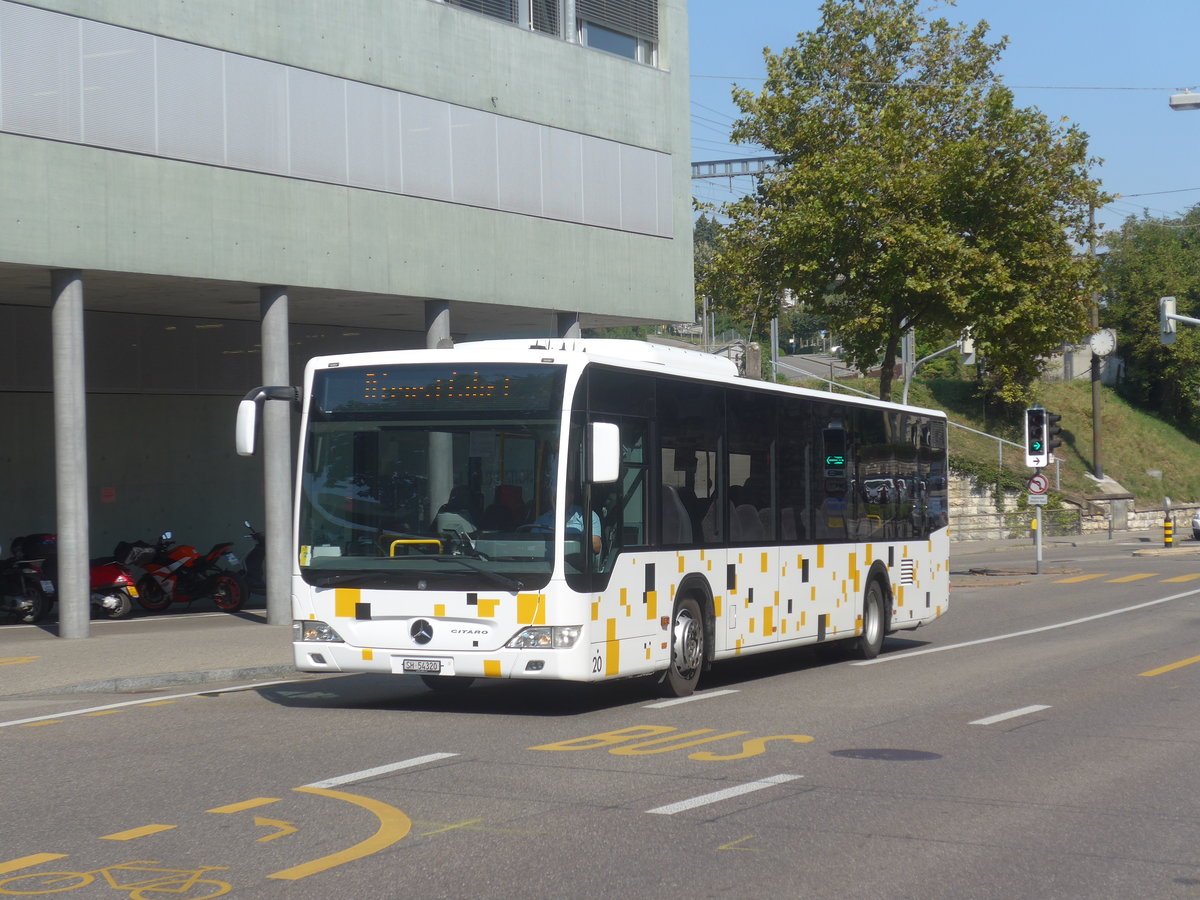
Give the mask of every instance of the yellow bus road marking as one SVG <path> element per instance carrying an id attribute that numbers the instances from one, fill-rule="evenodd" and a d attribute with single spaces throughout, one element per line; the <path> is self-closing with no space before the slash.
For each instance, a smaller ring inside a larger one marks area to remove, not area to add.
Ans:
<path id="1" fill-rule="evenodd" d="M 1129 583 L 1150 578 L 1157 577 L 1158 573 L 1141 573 L 1110 579 L 1105 583 L 1115 584 L 1118 583 Z"/>
<path id="2" fill-rule="evenodd" d="M 725 844 L 718 846 L 717 851 L 723 851 L 727 850 L 734 851 L 759 852 L 765 852 L 760 848 L 738 846 L 756 836 L 749 835 L 735 841 L 729 842 Z"/>
<path id="3" fill-rule="evenodd" d="M 1079 583 L 1102 578 L 1106 578 L 1108 573 L 1080 575 L 1057 580 L 1052 583 L 1063 584 Z"/>
<path id="4" fill-rule="evenodd" d="M 0 666 L 16 665 L 30 663 L 41 658 L 38 656 L 26 656 L 22 657 L 6 657 L 0 658 Z"/>
<path id="5" fill-rule="evenodd" d="M 172 830 L 178 827 L 174 825 L 148 825 L 108 835 L 101 836 L 102 840 L 128 841 Z"/>
<path id="6" fill-rule="evenodd" d="M 269 879 L 286 880 L 298 880 L 377 853 L 398 842 L 410 833 L 412 826 L 411 819 L 400 810 L 374 799 L 342 792 L 307 786 L 294 790 L 346 801 L 374 813 L 381 824 L 375 835 L 347 849 L 268 875 Z"/>
<path id="7" fill-rule="evenodd" d="M 431 831 L 422 832 L 417 835 L 421 837 L 444 833 L 455 830 L 467 828 L 474 830 L 471 826 L 475 826 L 481 823 L 483 819 L 472 819 L 460 823 L 446 824 L 438 827 Z"/>
<path id="8" fill-rule="evenodd" d="M 45 863 L 66 858 L 68 854 L 41 853 L 27 856 L 0 863 L 0 874 L 5 874 L 25 868 L 33 867 Z"/>
<path id="9" fill-rule="evenodd" d="M 513 829 L 489 827 L 481 824 L 484 820 L 480 819 L 475 819 L 457 823 L 441 823 L 420 821 L 414 820 L 413 825 L 417 827 L 432 828 L 433 830 L 415 833 L 415 837 L 425 837 L 457 830 L 462 830 L 484 832 L 495 834 L 538 836 L 547 834 L 546 830 Z"/>
<path id="10" fill-rule="evenodd" d="M 1139 674 L 1142 677 L 1152 677 L 1182 668 L 1193 664 L 1200 663 L 1200 656 L 1196 656 L 1147 671 Z"/>
<path id="11" fill-rule="evenodd" d="M 259 817 L 255 817 L 254 824 L 261 827 L 272 827 L 277 829 L 276 833 L 271 834 L 257 839 L 256 842 L 267 842 L 296 832 L 299 829 L 291 823 L 280 820 L 276 820 Z"/>
<path id="12" fill-rule="evenodd" d="M 1163 579 L 1163 583 L 1183 583 L 1195 580 L 1200 578 L 1200 573 L 1189 574 Z"/>
<path id="13" fill-rule="evenodd" d="M 27 727 L 37 727 L 47 725 L 61 724 L 61 720 L 50 717 L 44 717 L 36 721 L 31 721 L 19 723 Z"/>
<path id="14" fill-rule="evenodd" d="M 122 710 L 102 710 L 83 714 L 88 717 L 98 717 L 118 714 Z"/>
<path id="15" fill-rule="evenodd" d="M 231 814 L 257 808 L 275 803 L 280 802 L 280 798 L 273 798 L 261 797 L 237 803 L 227 805 L 207 810 L 208 813 L 227 814 Z"/>

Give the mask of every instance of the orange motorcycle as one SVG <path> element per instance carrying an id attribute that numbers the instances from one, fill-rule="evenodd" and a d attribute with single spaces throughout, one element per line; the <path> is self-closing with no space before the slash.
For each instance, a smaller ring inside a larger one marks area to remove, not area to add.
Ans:
<path id="1" fill-rule="evenodd" d="M 240 571 L 241 563 L 232 550 L 233 541 L 218 542 L 207 554 L 202 554 L 195 546 L 174 543 L 172 531 L 163 532 L 155 545 L 139 542 L 129 545 L 124 555 L 128 563 L 144 570 L 145 574 L 137 581 L 138 601 L 147 610 L 160 611 L 175 603 L 191 603 L 197 600 L 210 599 L 221 610 L 235 612 L 241 608 L 248 594 L 246 582 Z"/>

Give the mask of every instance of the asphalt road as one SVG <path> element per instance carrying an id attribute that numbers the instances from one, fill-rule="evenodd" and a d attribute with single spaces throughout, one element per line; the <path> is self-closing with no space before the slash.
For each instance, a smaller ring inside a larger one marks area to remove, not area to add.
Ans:
<path id="1" fill-rule="evenodd" d="M 136 694 L 35 696 L 0 703 L 0 750 L 8 764 L 0 778 L 0 893 L 68 891 L 71 898 L 131 896 L 284 898 L 633 897 L 1139 898 L 1200 896 L 1200 555 L 1140 558 L 1102 548 L 1056 549 L 1035 576 L 1029 548 L 984 555 L 956 554 L 951 613 L 928 628 L 889 639 L 878 661 L 857 664 L 826 648 L 760 656 L 717 666 L 691 701 L 663 705 L 643 681 L 588 687 L 488 683 L 458 694 L 431 693 L 415 679 L 356 676 L 297 680 L 226 692 L 217 684 Z"/>

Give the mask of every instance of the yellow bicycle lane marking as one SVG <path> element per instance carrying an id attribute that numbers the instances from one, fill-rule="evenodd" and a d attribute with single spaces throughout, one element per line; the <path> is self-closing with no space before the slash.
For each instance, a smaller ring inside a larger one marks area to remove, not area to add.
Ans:
<path id="1" fill-rule="evenodd" d="M 373 813 L 379 820 L 380 826 L 375 835 L 349 848 L 267 876 L 272 879 L 285 880 L 297 880 L 376 853 L 401 840 L 411 832 L 412 821 L 406 814 L 386 803 L 362 796 L 317 787 L 307 786 L 293 789 L 299 792 L 309 793 L 349 802 Z"/>
<path id="2" fill-rule="evenodd" d="M 26 868 L 33 867 L 44 863 L 66 858 L 68 854 L 43 853 L 31 855 L 0 863 L 0 875 Z"/>
<path id="3" fill-rule="evenodd" d="M 297 880 L 376 853 L 401 840 L 411 832 L 413 822 L 406 814 L 388 804 L 369 798 L 334 790 L 332 788 L 455 757 L 456 753 L 433 753 L 316 782 L 293 790 L 346 801 L 374 813 L 381 823 L 375 835 L 347 849 L 267 876 L 272 879 Z"/>

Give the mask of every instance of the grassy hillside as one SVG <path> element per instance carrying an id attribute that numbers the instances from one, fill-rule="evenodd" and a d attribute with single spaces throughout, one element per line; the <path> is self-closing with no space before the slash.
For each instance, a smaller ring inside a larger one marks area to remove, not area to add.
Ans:
<path id="1" fill-rule="evenodd" d="M 1165 495 L 1177 503 L 1200 503 L 1200 445 L 1181 435 L 1170 424 L 1129 405 L 1108 388 L 1103 389 L 1101 416 L 1101 450 L 1104 473 L 1135 495 L 1137 508 L 1160 507 Z M 1044 407 L 1062 416 L 1063 446 L 1059 448 L 1062 493 L 1074 501 L 1099 492 L 1089 475 L 1093 466 L 1092 398 L 1090 381 L 1079 380 L 1069 383 L 1044 383 L 1039 385 L 1036 398 Z M 980 403 L 972 398 L 971 383 L 945 380 L 914 381 L 909 392 L 910 403 L 945 410 L 951 421 L 1021 444 L 1023 423 L 1019 415 L 1011 421 L 986 421 Z M 980 469 L 994 469 L 1000 461 L 996 441 L 952 426 L 950 433 L 951 458 L 964 458 Z M 1033 471 L 1025 467 L 1022 448 L 1007 445 L 1003 447 L 1004 469 L 1013 481 L 1023 482 Z M 846 380 L 845 384 L 877 395 L 877 384 L 867 379 Z M 1054 487 L 1054 467 L 1045 470 Z M 1150 474 L 1151 470 L 1161 472 L 1161 478 Z"/>

